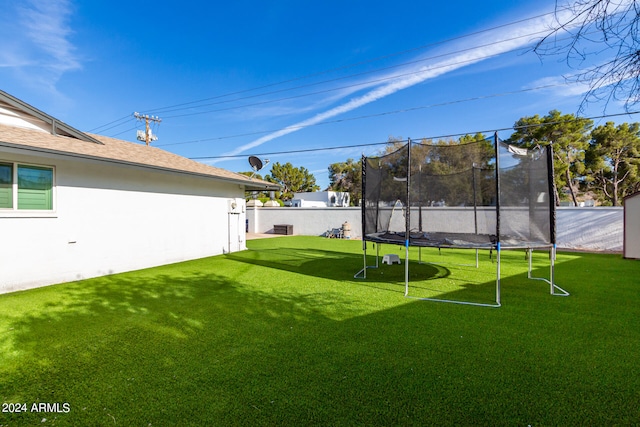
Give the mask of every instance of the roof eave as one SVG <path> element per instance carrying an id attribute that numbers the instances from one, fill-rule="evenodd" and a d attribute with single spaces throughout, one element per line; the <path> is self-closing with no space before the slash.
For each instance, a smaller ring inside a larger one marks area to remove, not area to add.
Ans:
<path id="1" fill-rule="evenodd" d="M 123 160 L 70 152 L 39 147 L 35 147 L 2 141 L 0 141 L 0 146 L 16 149 L 63 156 L 111 163 L 142 168 L 165 171 L 176 173 L 202 177 L 244 186 L 246 191 L 278 191 L 282 188 L 277 184 L 258 182 L 251 180 L 238 179 L 195 172 L 158 166 Z"/>
<path id="2" fill-rule="evenodd" d="M 80 140 L 103 145 L 103 143 L 81 131 L 80 131 L 65 123 L 24 102 L 17 98 L 1 90 L 0 91 L 0 99 L 15 108 L 31 115 L 52 126 L 51 133 L 58 136 L 57 129 L 59 129 L 71 136 Z"/>
<path id="3" fill-rule="evenodd" d="M 261 183 L 251 183 L 249 184 L 245 184 L 245 191 L 281 191 L 282 187 L 276 184 L 269 184 L 265 185 Z"/>

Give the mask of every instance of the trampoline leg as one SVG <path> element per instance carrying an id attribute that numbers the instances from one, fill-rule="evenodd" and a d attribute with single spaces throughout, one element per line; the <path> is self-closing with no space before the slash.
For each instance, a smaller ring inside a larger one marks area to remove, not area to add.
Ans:
<path id="1" fill-rule="evenodd" d="M 363 278 L 367 279 L 366 278 L 366 272 L 367 268 L 366 255 L 367 257 L 366 243 L 364 244 L 363 257 L 363 271 L 362 269 L 363 274 Z"/>
<path id="2" fill-rule="evenodd" d="M 500 281 L 501 277 L 500 276 L 501 272 L 500 263 L 500 244 L 498 241 L 496 253 L 497 267 L 496 278 L 497 276 L 496 283 L 496 303 L 499 307 L 501 304 L 501 292 Z"/>
<path id="3" fill-rule="evenodd" d="M 374 268 L 378 268 L 379 266 L 379 246 L 381 245 L 375 245 L 377 250 L 376 253 L 376 261 L 375 266 L 368 266 L 367 263 L 366 256 L 367 258 L 366 246 L 366 242 L 363 242 L 363 268 L 354 275 L 354 278 L 361 278 L 366 279 L 366 273 L 367 269 Z"/>
<path id="4" fill-rule="evenodd" d="M 554 273 L 555 253 L 555 246 L 550 249 L 550 291 L 551 295 L 554 295 Z"/>
<path id="5" fill-rule="evenodd" d="M 566 291 L 560 287 L 556 285 L 554 281 L 555 271 L 556 247 L 555 243 L 551 250 L 550 274 L 551 287 L 552 295 L 557 296 L 570 296 L 569 292 Z"/>
<path id="6" fill-rule="evenodd" d="M 367 254 L 366 249 L 366 242 L 363 242 L 363 268 L 354 275 L 354 278 L 358 278 L 363 277 L 361 278 L 366 279 L 366 272 L 367 268 L 366 259 Z"/>
<path id="7" fill-rule="evenodd" d="M 408 296 L 409 290 L 408 284 L 409 282 L 409 248 L 408 241 L 405 247 L 405 297 Z"/>
<path id="8" fill-rule="evenodd" d="M 569 292 L 566 291 L 554 283 L 555 277 L 555 269 L 556 247 L 554 244 L 550 249 L 549 257 L 550 261 L 550 270 L 549 279 L 536 277 L 533 277 L 532 272 L 532 249 L 528 249 L 528 273 L 527 278 L 533 280 L 541 280 L 547 282 L 550 286 L 550 294 L 556 296 L 570 296 Z"/>

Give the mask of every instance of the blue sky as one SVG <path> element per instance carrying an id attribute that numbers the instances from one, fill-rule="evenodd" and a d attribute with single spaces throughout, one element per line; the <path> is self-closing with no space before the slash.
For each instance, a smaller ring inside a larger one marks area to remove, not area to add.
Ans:
<path id="1" fill-rule="evenodd" d="M 381 145 L 295 153 L 291 151 L 383 143 L 391 137 L 416 139 L 510 128 L 517 119 L 558 109 L 564 113 L 577 113 L 584 88 L 564 84 L 563 76 L 575 72 L 561 57 L 541 59 L 529 50 L 547 26 L 556 1 L 470 1 L 446 2 L 331 0 L 321 2 L 240 0 L 231 2 L 191 1 L 147 1 L 1 0 L 0 35 L 3 41 L 0 51 L 0 88 L 77 128 L 132 141 L 143 124 L 132 116 L 135 111 L 160 117 L 163 121 L 153 129 L 158 138 L 153 145 L 181 155 L 234 171 L 249 171 L 247 156 L 257 154 L 273 162 L 288 163 L 310 169 L 323 189 L 328 183 L 328 164 L 379 152 Z M 603 115 L 604 104 L 589 104 L 583 116 Z M 617 114 L 623 109 L 612 102 L 605 113 Z M 638 120 L 628 116 L 609 119 L 618 122 Z"/>

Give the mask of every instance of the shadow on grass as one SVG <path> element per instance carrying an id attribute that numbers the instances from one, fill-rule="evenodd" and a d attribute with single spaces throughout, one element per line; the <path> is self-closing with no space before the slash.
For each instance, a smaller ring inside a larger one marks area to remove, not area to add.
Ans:
<path id="1" fill-rule="evenodd" d="M 327 308 L 340 303 L 341 309 L 359 311 L 357 298 L 345 295 L 266 292 L 251 284 L 230 278 L 237 267 L 237 260 L 222 257 L 0 296 L 0 394 L 3 402 L 69 402 L 71 413 L 0 413 L 0 425 L 154 425 L 250 425 L 607 425 L 636 423 L 640 378 L 634 357 L 640 344 L 639 309 L 635 300 L 638 268 L 625 264 L 627 279 L 618 278 L 610 290 L 588 282 L 594 271 L 622 272 L 612 258 L 567 257 L 560 275 L 579 291 L 574 304 L 525 288 L 519 275 L 510 276 L 513 302 L 508 309 L 488 310 L 442 304 L 400 303 L 382 310 L 337 321 L 326 315 Z M 259 264 L 251 264 L 250 276 L 260 277 L 267 269 Z M 301 265 L 315 266 L 308 257 Z"/>
<path id="2" fill-rule="evenodd" d="M 57 425 L 117 425 L 235 425 L 239 415 L 247 411 L 246 426 L 260 419 L 255 396 L 270 382 L 285 386 L 280 377 L 284 376 L 288 383 L 306 367 L 290 363 L 311 350 L 296 345 L 301 335 L 319 325 L 336 323 L 322 314 L 325 308 L 337 302 L 331 295 L 272 294 L 243 286 L 224 276 L 214 274 L 216 262 L 226 263 L 225 259 L 217 259 L 211 264 L 206 261 L 197 264 L 200 271 L 181 270 L 182 266 L 124 274 L 61 285 L 3 296 L 2 303 L 16 307 L 25 302 L 33 308 L 15 311 L 15 316 L 1 317 L 0 396 L 3 402 L 48 403 L 69 403 L 71 413 L 0 413 L 0 425 L 34 425 L 54 420 Z M 287 413 L 280 394 L 278 417 L 285 418 Z M 338 300 L 338 304 L 348 311 L 348 302 Z M 283 360 L 283 348 L 288 356 Z"/>
<path id="3" fill-rule="evenodd" d="M 226 255 L 230 259 L 241 262 L 304 275 L 339 281 L 346 284 L 381 290 L 404 295 L 405 285 L 404 247 L 386 244 L 380 256 L 378 268 L 367 268 L 366 278 L 354 278 L 354 274 L 363 267 L 363 253 L 357 253 L 361 246 L 361 242 L 328 242 L 324 239 L 314 239 L 315 246 L 308 245 L 309 238 L 284 238 L 270 241 L 248 251 Z M 462 302 L 468 302 L 484 304 L 496 304 L 496 273 L 495 252 L 491 258 L 488 251 L 480 251 L 480 268 L 475 267 L 475 250 L 454 250 L 448 249 L 440 251 L 434 248 L 423 249 L 419 258 L 419 248 L 410 248 L 409 281 L 409 296 L 416 298 L 434 298 Z M 526 277 L 526 260 L 524 252 L 502 251 L 505 262 L 519 264 L 517 276 Z M 386 265 L 381 263 L 382 253 L 393 253 L 398 252 L 403 264 Z M 509 284 L 512 279 L 507 276 L 515 274 L 507 268 L 502 271 L 504 284 Z M 368 251 L 367 266 L 376 266 L 374 251 Z M 544 291 L 543 282 L 531 283 Z M 548 273 L 536 270 L 533 275 Z M 330 249 L 333 245 L 341 250 Z"/>

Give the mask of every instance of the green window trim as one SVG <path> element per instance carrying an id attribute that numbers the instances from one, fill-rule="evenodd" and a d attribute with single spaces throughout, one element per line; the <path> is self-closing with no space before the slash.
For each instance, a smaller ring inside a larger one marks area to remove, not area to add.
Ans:
<path id="1" fill-rule="evenodd" d="M 13 164 L 9 163 L 0 163 L 0 209 L 13 209 Z"/>
<path id="2" fill-rule="evenodd" d="M 53 211 L 54 176 L 54 171 L 53 167 L 40 166 L 25 164 L 0 162 L 0 212 L 9 210 L 13 212 L 26 210 L 31 211 Z"/>

